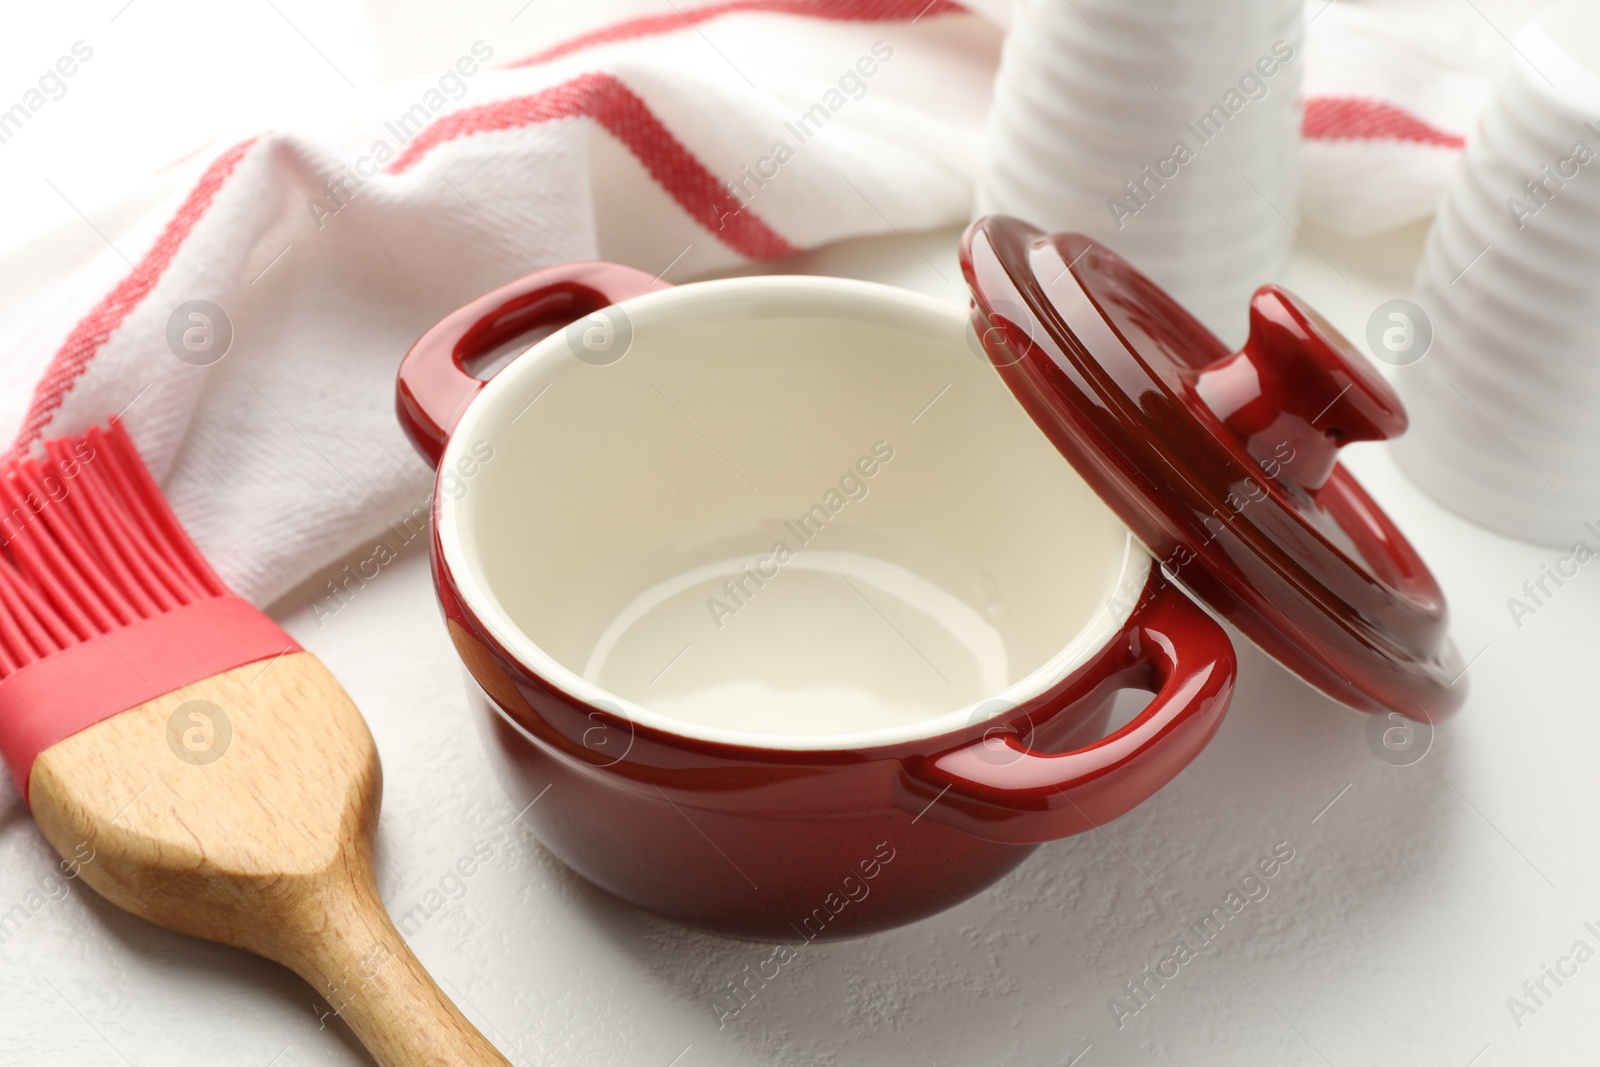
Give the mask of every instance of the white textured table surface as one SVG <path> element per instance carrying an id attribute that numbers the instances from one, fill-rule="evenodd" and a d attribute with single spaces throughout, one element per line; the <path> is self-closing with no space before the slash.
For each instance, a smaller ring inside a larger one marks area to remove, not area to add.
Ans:
<path id="1" fill-rule="evenodd" d="M 423 556 L 407 553 L 318 626 L 315 582 L 274 613 L 339 676 L 367 715 L 383 755 L 386 783 L 378 862 L 383 895 L 396 915 L 421 905 L 411 944 L 476 1022 L 517 1064 L 1044 1064 L 1482 1064 L 1595 1062 L 1600 1056 L 1600 963 L 1569 956 L 1576 941 L 1600 950 L 1600 871 L 1593 808 L 1600 726 L 1591 674 L 1600 627 L 1600 579 L 1585 568 L 1518 629 L 1505 602 L 1561 553 L 1499 539 L 1436 507 L 1373 446 L 1353 450 L 1352 463 L 1429 558 L 1453 602 L 1455 634 L 1471 666 L 1472 699 L 1415 766 L 1389 766 L 1369 746 L 1368 718 L 1330 703 L 1245 645 L 1235 705 L 1209 750 L 1157 797 L 1099 832 L 1047 846 L 996 887 L 958 908 L 909 928 L 854 942 L 810 946 L 721 1029 L 712 1002 L 726 984 L 770 949 L 698 934 L 615 903 L 567 872 L 529 836 L 492 778 L 466 716 L 458 668 L 436 609 Z M 367 1062 L 349 1035 L 308 988 L 275 965 L 155 929 L 78 888 L 54 900 L 53 858 L 18 799 L 0 808 L 0 914 L 37 891 L 45 902 L 0 944 L 0 1064 L 232 1064 L 286 1067 Z M 1357 337 L 1375 305 L 1405 290 L 1420 233 L 1352 244 L 1312 233 L 1320 253 L 1302 243 L 1289 282 Z M 870 277 L 959 297 L 953 232 L 864 241 L 808 256 L 788 268 Z M 1187 926 L 1223 903 L 1252 865 L 1276 846 L 1294 856 L 1205 947 Z M 1198 954 L 1141 1006 L 1123 988 L 1181 939 Z M 493 853 L 468 879 L 453 874 L 460 857 Z M 1116 1025 L 1110 998 L 1139 1009 Z M 1506 1001 L 1515 995 L 1534 1010 L 1514 1019 Z M 1573 972 L 1556 985 L 1546 966 Z"/>

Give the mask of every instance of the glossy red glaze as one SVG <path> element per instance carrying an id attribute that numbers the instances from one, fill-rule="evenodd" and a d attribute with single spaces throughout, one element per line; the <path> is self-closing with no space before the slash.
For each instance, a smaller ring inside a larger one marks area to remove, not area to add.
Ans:
<path id="1" fill-rule="evenodd" d="M 1400 401 L 1379 375 L 1327 322 L 1276 286 L 1260 289 L 1252 305 L 1250 342 L 1236 354 L 1128 263 L 1084 236 L 1045 233 L 1014 218 L 990 217 L 972 224 L 962 242 L 962 265 L 975 296 L 974 324 L 1005 381 L 1039 426 L 1177 581 L 1230 621 L 1273 657 L 1342 703 L 1370 712 L 1393 710 L 1418 720 L 1437 721 L 1458 709 L 1466 695 L 1461 660 L 1447 635 L 1445 599 L 1435 579 L 1403 534 L 1334 457 L 1343 443 L 1397 435 L 1407 425 Z"/>
<path id="2" fill-rule="evenodd" d="M 671 286 L 633 268 L 606 262 L 582 262 L 555 267 L 524 277 L 491 292 L 452 313 L 424 334 L 403 359 L 398 375 L 396 409 L 401 424 L 424 457 L 436 467 L 452 427 L 485 383 L 465 371 L 466 364 L 542 327 L 567 324 L 627 298 Z"/>
<path id="3" fill-rule="evenodd" d="M 1220 627 L 1154 570 L 1116 635 L 1065 679 L 1023 705 L 939 736 L 879 747 L 814 750 L 747 747 L 710 742 L 636 724 L 614 702 L 587 703 L 526 667 L 499 644 L 460 593 L 436 533 L 432 548 L 435 583 L 453 642 L 472 676 L 471 699 L 496 769 L 541 841 L 571 868 L 605 890 L 649 910 L 735 936 L 792 941 L 855 936 L 929 916 L 978 892 L 1008 872 L 1040 842 L 1069 835 L 1115 818 L 1149 797 L 1201 751 L 1226 713 L 1235 672 L 1234 651 Z M 577 316 L 606 296 L 604 265 L 582 265 L 506 287 L 448 318 L 419 341 L 402 365 L 399 411 L 419 450 L 433 462 L 478 386 L 464 381 L 463 361 L 508 341 L 517 329 L 496 327 L 517 309 L 544 308 L 545 288 L 583 279 L 584 298 L 568 303 Z M 1126 727 L 1102 738 L 1113 695 L 1122 688 L 1146 689 L 1156 696 Z M 562 317 L 556 312 L 523 312 L 521 330 Z M 631 288 L 643 276 L 631 271 L 613 276 Z M 435 508 L 453 507 L 448 494 L 439 492 Z"/>
<path id="4" fill-rule="evenodd" d="M 597 886 L 646 909 L 732 936 L 786 941 L 854 937 L 930 916 L 984 889 L 1020 863 L 1041 842 L 1080 832 L 1122 815 L 1159 789 L 1203 749 L 1226 713 L 1235 672 L 1233 650 L 1221 628 L 1153 571 L 1144 597 L 1124 628 L 1095 658 L 1049 691 L 1008 714 L 936 738 L 861 750 L 789 750 L 718 745 L 638 726 L 619 711 L 585 704 L 522 667 L 490 638 L 460 599 L 436 549 L 435 576 L 451 635 L 476 684 L 470 701 L 500 778 L 538 837 L 563 862 Z M 1142 715 L 1110 737 L 1100 738 L 1118 688 L 1161 689 Z"/>
<path id="5" fill-rule="evenodd" d="M 1228 637 L 1185 595 L 1154 570 L 1137 611 L 1129 618 L 1130 627 L 1079 673 L 1079 693 L 1062 692 L 1067 700 L 1091 699 L 1096 687 L 1141 688 L 1157 694 L 1141 716 L 1091 747 L 1056 755 L 1041 750 L 1014 729 L 990 732 L 979 741 L 931 759 L 916 773 L 920 778 L 950 789 L 941 802 L 959 814 L 960 826 L 984 838 L 1020 843 L 1044 841 L 1086 831 L 1128 810 L 1130 797 L 1151 795 L 1183 769 L 1214 732 L 1231 694 L 1236 658 Z"/>
<path id="6" fill-rule="evenodd" d="M 1337 465 L 1337 450 L 1350 442 L 1388 439 L 1402 434 L 1409 423 L 1398 395 L 1369 362 L 1318 313 L 1275 284 L 1258 289 L 1251 303 L 1249 340 L 1240 351 L 1197 369 L 1184 368 L 1183 376 L 1212 413 L 1230 429 L 1257 463 L 1309 494 L 1321 490 Z M 1283 460 L 1285 442 L 1293 458 Z"/>

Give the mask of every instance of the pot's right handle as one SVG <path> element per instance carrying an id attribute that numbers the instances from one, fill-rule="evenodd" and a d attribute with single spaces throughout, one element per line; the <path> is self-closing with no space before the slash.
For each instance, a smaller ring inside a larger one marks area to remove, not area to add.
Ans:
<path id="1" fill-rule="evenodd" d="M 396 405 L 399 420 L 419 452 L 436 467 L 455 423 L 486 382 L 466 372 L 464 364 L 542 326 L 565 326 L 625 299 L 672 286 L 633 268 L 605 261 L 573 263 L 538 271 L 495 290 L 450 314 L 426 332 L 404 357 L 397 376 Z"/>
<path id="2" fill-rule="evenodd" d="M 1008 843 L 1037 843 L 1077 834 L 1115 819 L 1154 794 L 1198 755 L 1216 731 L 1229 703 L 1236 671 L 1235 651 L 1225 631 L 1183 593 L 1154 568 L 1141 600 L 1107 650 L 1090 667 L 1090 685 L 1103 687 L 1108 679 L 1125 688 L 1143 688 L 1155 694 L 1148 706 L 1122 729 L 1075 751 L 1059 754 L 1033 752 L 1014 735 L 987 735 L 969 744 L 934 757 L 917 766 L 913 776 L 939 795 L 926 811 L 934 818 L 986 839 Z"/>

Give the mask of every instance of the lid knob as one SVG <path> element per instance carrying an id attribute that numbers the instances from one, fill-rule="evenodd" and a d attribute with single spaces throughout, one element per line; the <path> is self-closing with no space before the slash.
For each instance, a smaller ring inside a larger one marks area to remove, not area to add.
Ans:
<path id="1" fill-rule="evenodd" d="M 1260 287 L 1251 301 L 1249 338 L 1241 350 L 1189 374 L 1194 389 L 1207 408 L 1239 438 L 1267 475 L 1315 494 L 1327 482 L 1337 462 L 1337 450 L 1348 442 L 1386 439 L 1402 434 L 1408 423 L 1400 398 L 1369 361 L 1321 315 L 1276 284 Z"/>

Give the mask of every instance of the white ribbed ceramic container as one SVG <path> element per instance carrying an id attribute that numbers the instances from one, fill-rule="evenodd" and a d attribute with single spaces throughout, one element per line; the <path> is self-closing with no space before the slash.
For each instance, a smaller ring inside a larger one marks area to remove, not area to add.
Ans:
<path id="1" fill-rule="evenodd" d="M 978 211 L 1014 214 L 1047 230 L 1076 230 L 1102 240 L 1154 278 L 1231 343 L 1243 342 L 1249 296 L 1260 283 L 1277 279 L 1286 267 L 1295 233 L 1301 107 L 1299 95 L 1302 4 L 1294 0 L 1018 0 L 1004 50 L 988 132 L 988 158 L 979 189 Z"/>
<path id="2" fill-rule="evenodd" d="M 1398 384 L 1411 415 L 1412 429 L 1394 445 L 1400 465 L 1443 503 L 1486 526 L 1527 540 L 1565 546 L 1588 536 L 1583 524 L 1600 520 L 1600 3 L 1568 1 L 1548 7 L 1526 26 L 1429 235 L 1418 279 L 1418 302 L 1430 316 L 1435 340 L 1425 359 L 1402 370 Z"/>

